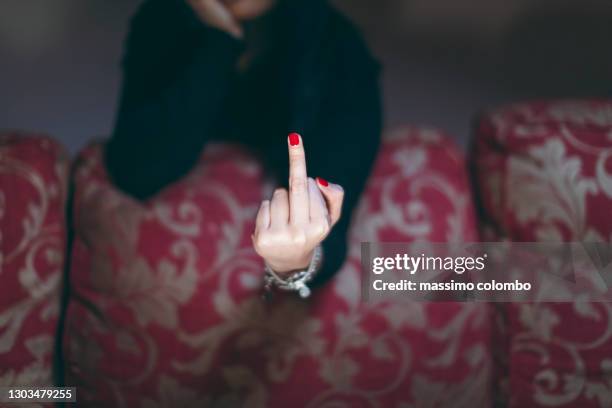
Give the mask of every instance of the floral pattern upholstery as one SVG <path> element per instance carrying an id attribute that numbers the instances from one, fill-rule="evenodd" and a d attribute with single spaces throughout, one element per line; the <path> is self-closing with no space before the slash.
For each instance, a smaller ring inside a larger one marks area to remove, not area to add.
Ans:
<path id="1" fill-rule="evenodd" d="M 474 177 L 482 210 L 481 218 L 488 238 L 516 241 L 555 241 L 612 242 L 612 102 L 603 100 L 579 101 L 568 100 L 511 105 L 485 114 L 478 123 L 473 153 Z M 510 304 L 501 308 L 504 334 L 509 355 L 507 366 L 509 377 L 507 388 L 511 407 L 612 407 L 612 304 L 590 302 L 586 299 L 577 299 L 572 303 Z"/>
<path id="2" fill-rule="evenodd" d="M 0 386 L 52 385 L 52 362 L 54 339 L 57 328 L 66 234 L 64 218 L 68 172 L 68 157 L 56 142 L 45 136 L 16 132 L 0 133 L 0 366 Z"/>
<path id="3" fill-rule="evenodd" d="M 462 155 L 439 131 L 406 127 L 387 135 L 361 204 L 353 216 L 349 259 L 334 278 L 305 301 L 291 294 L 276 294 L 269 302 L 261 299 L 263 267 L 251 246 L 254 215 L 261 200 L 271 192 L 271 185 L 263 178 L 261 166 L 245 152 L 233 146 L 212 146 L 205 151 L 201 163 L 186 177 L 143 204 L 113 189 L 101 164 L 101 144 L 91 146 L 80 155 L 75 168 L 75 236 L 71 272 L 72 299 L 68 309 L 64 341 L 68 384 L 79 387 L 79 400 L 83 406 L 141 407 L 145 408 L 223 406 L 276 407 L 292 406 L 403 407 L 463 407 L 486 406 L 490 400 L 490 313 L 487 305 L 472 303 L 409 303 L 396 300 L 373 303 L 361 302 L 360 241 L 405 241 L 417 246 L 436 241 L 477 241 L 476 223 Z"/>

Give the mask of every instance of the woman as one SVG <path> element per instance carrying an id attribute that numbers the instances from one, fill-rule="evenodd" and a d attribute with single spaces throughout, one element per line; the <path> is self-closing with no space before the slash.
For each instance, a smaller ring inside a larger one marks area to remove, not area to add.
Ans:
<path id="1" fill-rule="evenodd" d="M 291 177 L 289 191 L 279 187 L 271 199 L 263 202 L 257 216 L 254 246 L 274 275 L 284 278 L 309 267 L 318 246 L 322 244 L 324 257 L 315 281 L 321 283 L 334 274 L 344 262 L 350 214 L 357 204 L 378 149 L 381 121 L 377 66 L 354 27 L 324 0 L 147 0 L 133 19 L 123 64 L 124 80 L 119 110 L 113 136 L 106 149 L 106 164 L 111 177 L 119 188 L 137 198 L 145 200 L 184 175 L 194 166 L 204 146 L 211 141 L 225 141 L 243 144 L 261 156 L 271 177 L 279 184 Z M 308 151 L 308 172 L 334 181 L 307 179 L 304 144 Z"/>

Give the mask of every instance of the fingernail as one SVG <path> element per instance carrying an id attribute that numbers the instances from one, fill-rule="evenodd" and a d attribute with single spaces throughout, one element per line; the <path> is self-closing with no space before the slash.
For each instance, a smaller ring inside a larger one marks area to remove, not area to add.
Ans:
<path id="1" fill-rule="evenodd" d="M 320 177 L 317 177 L 316 179 L 319 184 L 325 187 L 327 187 L 329 184 L 326 180 Z"/>
<path id="2" fill-rule="evenodd" d="M 300 141 L 300 135 L 297 133 L 291 133 L 288 138 L 291 146 L 295 146 L 299 145 Z"/>

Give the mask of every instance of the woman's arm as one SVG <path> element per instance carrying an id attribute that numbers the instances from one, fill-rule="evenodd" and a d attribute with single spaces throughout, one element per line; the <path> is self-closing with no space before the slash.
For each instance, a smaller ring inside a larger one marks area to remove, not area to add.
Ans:
<path id="1" fill-rule="evenodd" d="M 317 152 L 310 156 L 309 165 L 310 173 L 328 180 L 343 187 L 345 194 L 342 216 L 330 234 L 323 243 L 324 253 L 324 261 L 322 269 L 317 277 L 316 283 L 324 282 L 335 274 L 340 269 L 347 256 L 348 231 L 353 213 L 363 192 L 379 148 L 381 128 L 380 96 L 376 78 L 373 74 L 370 78 L 363 78 L 351 88 L 346 89 L 347 93 L 338 98 L 331 106 L 326 120 L 321 125 L 321 133 L 314 143 L 309 144 L 309 150 Z M 313 144 L 318 146 L 311 148 Z"/>
<path id="2" fill-rule="evenodd" d="M 325 282 L 337 272 L 344 262 L 347 254 L 348 231 L 352 214 L 358 203 L 378 152 L 382 127 L 382 118 L 379 83 L 379 65 L 371 56 L 359 34 L 347 20 L 334 12 L 322 38 L 323 48 L 319 46 L 313 60 L 307 58 L 300 66 L 301 81 L 297 82 L 296 93 L 302 96 L 297 101 L 291 129 L 302 133 L 306 158 L 308 175 L 329 180 L 329 188 L 319 181 L 318 188 L 325 197 L 329 213 L 335 213 L 334 208 L 344 206 L 341 217 L 333 216 L 323 237 L 311 237 L 308 227 L 303 229 L 307 245 L 291 244 L 291 237 L 297 228 L 285 227 L 267 248 L 262 248 L 265 235 L 256 233 L 265 229 L 258 228 L 254 237 L 255 249 L 269 263 L 279 263 L 276 254 L 288 255 L 295 254 L 293 260 L 283 259 L 282 271 L 304 268 L 304 254 L 311 255 L 310 250 L 322 241 L 324 256 L 322 267 L 312 284 L 319 285 Z M 286 171 L 286 149 L 279 143 L 267 147 L 266 154 L 270 162 L 276 165 L 280 181 L 292 178 Z M 275 201 L 282 202 L 289 201 L 284 192 L 282 197 L 274 195 L 269 203 L 264 202 L 259 214 L 269 212 L 271 220 L 281 205 L 273 206 Z M 287 218 L 281 210 L 281 218 Z M 285 203 L 282 207 L 291 206 Z"/>
<path id="3" fill-rule="evenodd" d="M 114 131 L 105 153 L 106 164 L 111 178 L 120 189 L 139 199 L 146 199 L 185 174 L 195 164 L 227 93 L 234 67 L 243 45 L 228 34 L 200 23 L 191 10 L 182 0 L 148 0 L 132 20 L 123 63 L 123 84 L 119 108 Z"/>
<path id="4" fill-rule="evenodd" d="M 336 273 L 344 262 L 347 254 L 348 232 L 352 215 L 363 192 L 379 149 L 382 126 L 381 94 L 379 84 L 379 67 L 370 55 L 358 34 L 343 24 L 341 37 L 346 40 L 339 42 L 338 61 L 329 82 L 321 108 L 316 136 L 309 140 L 307 135 L 304 136 L 310 155 L 308 163 L 310 175 L 321 177 L 344 187 L 345 193 L 342 217 L 323 243 L 324 253 L 324 262 L 315 284 L 320 284 L 326 281 Z"/>
<path id="5" fill-rule="evenodd" d="M 381 121 L 377 76 L 373 71 L 366 75 L 358 74 L 342 85 L 344 92 L 338 94 L 332 93 L 329 106 L 324 106 L 325 113 L 317 131 L 310 129 L 308 138 L 303 139 L 296 133 L 289 135 L 289 172 L 285 176 L 289 181 L 289 189 L 277 188 L 270 200 L 263 201 L 258 212 L 253 240 L 254 248 L 272 270 L 282 275 L 307 268 L 316 246 L 322 243 L 324 250 L 324 260 L 322 268 L 316 276 L 313 286 L 320 285 L 334 275 L 343 264 L 347 251 L 347 235 L 352 213 L 362 193 L 378 150 Z M 331 183 L 319 179 L 315 182 L 311 177 L 318 175 L 329 178 Z M 342 212 L 343 201 L 347 202 Z M 352 82 L 359 77 L 360 82 Z M 346 88 L 351 82 L 353 86 Z"/>

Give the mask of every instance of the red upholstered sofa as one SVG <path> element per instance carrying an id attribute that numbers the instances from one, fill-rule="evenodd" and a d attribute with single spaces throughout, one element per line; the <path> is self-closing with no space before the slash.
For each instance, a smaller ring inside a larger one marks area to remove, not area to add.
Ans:
<path id="1" fill-rule="evenodd" d="M 557 101 L 512 105 L 484 113 L 477 121 L 468 161 L 441 131 L 409 127 L 388 132 L 368 186 L 352 221 L 350 258 L 336 276 L 305 301 L 290 295 L 276 295 L 272 301 L 261 300 L 262 264 L 251 248 L 250 239 L 257 204 L 269 193 L 259 163 L 236 146 L 210 146 L 191 174 L 143 204 L 113 189 L 101 164 L 101 144 L 90 145 L 73 163 L 72 219 L 65 224 L 67 161 L 58 144 L 45 137 L 8 133 L 0 138 L 0 385 L 51 385 L 53 344 L 57 329 L 63 258 L 69 248 L 70 297 L 62 329 L 64 383 L 77 387 L 77 399 L 83 406 L 168 407 L 212 406 L 483 407 L 502 402 L 514 407 L 609 407 L 612 403 L 612 305 L 603 303 L 523 304 L 367 302 L 361 302 L 360 241 L 402 241 L 417 247 L 432 242 L 472 242 L 482 240 L 545 241 L 612 241 L 612 101 Z M 70 225 L 74 238 L 71 248 L 66 247 L 66 225 Z"/>
<path id="2" fill-rule="evenodd" d="M 558 101 L 515 105 L 496 110 L 483 116 L 478 125 L 471 160 L 478 198 L 482 207 L 480 222 L 486 231 L 483 238 L 503 239 L 515 241 L 559 241 L 612 242 L 612 101 Z M 578 298 L 572 303 L 508 303 L 499 308 L 503 331 L 500 337 L 506 339 L 506 391 L 511 406 L 607 407 L 612 405 L 612 304 L 590 302 Z"/>
<path id="3" fill-rule="evenodd" d="M 65 211 L 68 174 L 68 156 L 56 142 L 45 136 L 10 132 L 0 136 L 0 386 L 24 384 L 51 384 L 53 352 L 59 315 L 59 303 L 66 242 Z"/>

